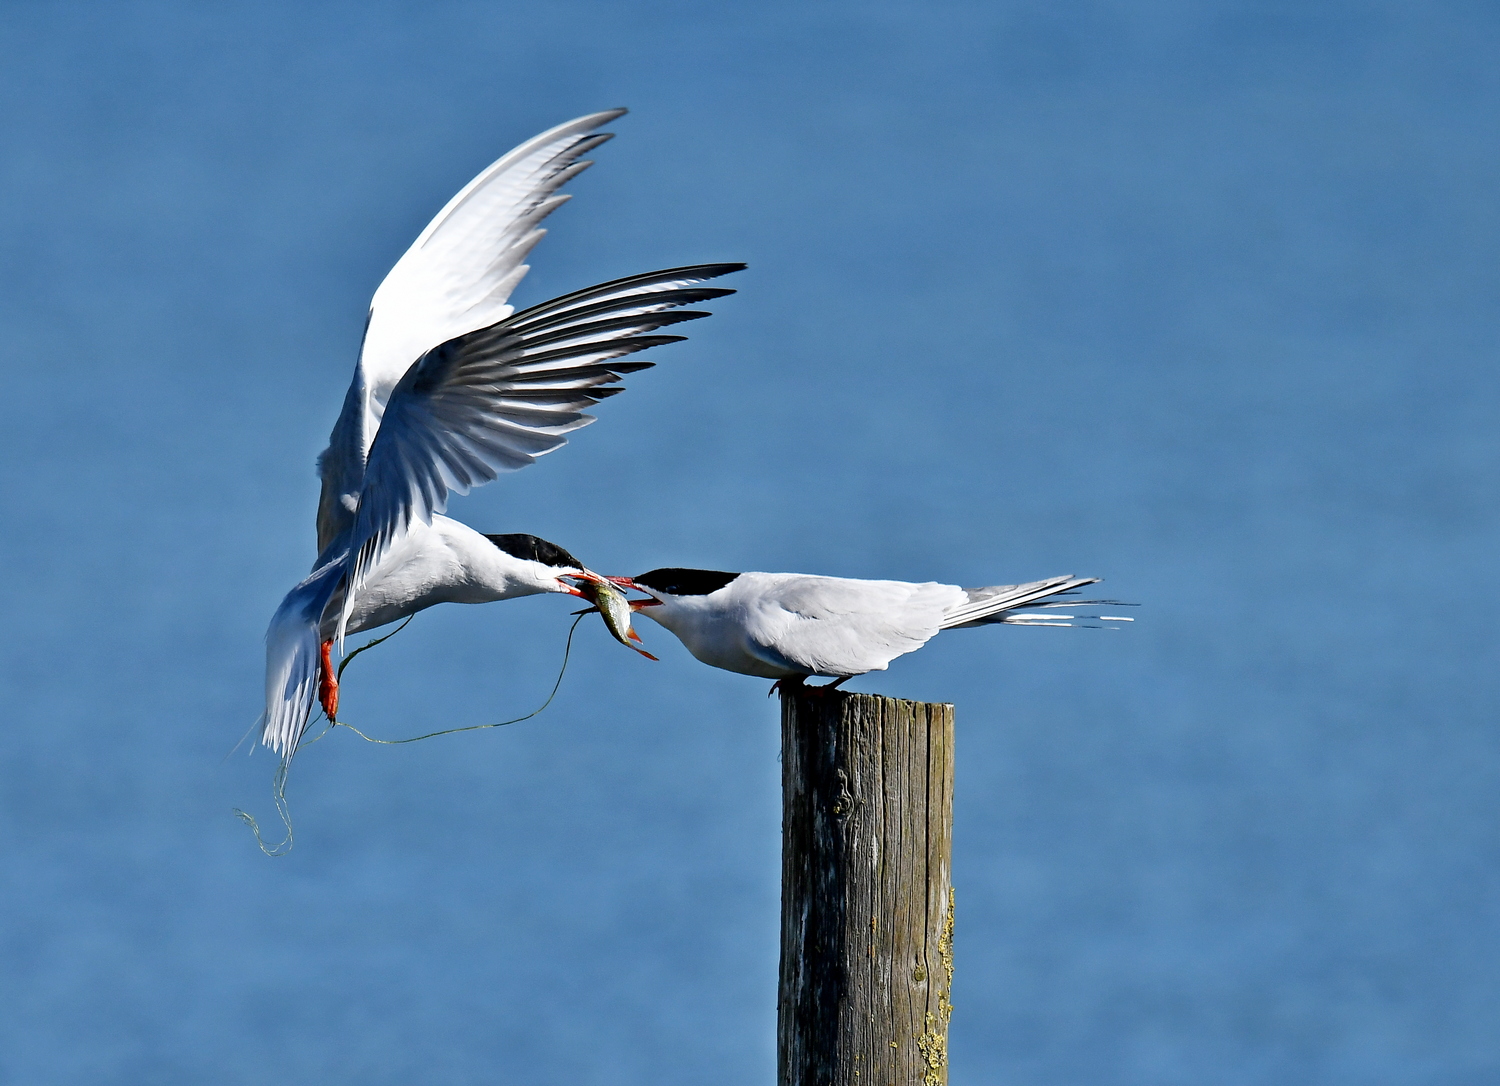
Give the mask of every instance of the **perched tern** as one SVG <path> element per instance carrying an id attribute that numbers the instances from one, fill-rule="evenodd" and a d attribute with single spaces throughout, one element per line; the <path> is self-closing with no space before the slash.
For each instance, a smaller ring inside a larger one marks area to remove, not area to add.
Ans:
<path id="1" fill-rule="evenodd" d="M 379 626 L 441 602 L 481 603 L 544 592 L 585 594 L 564 578 L 591 584 L 602 581 L 560 547 L 529 535 L 485 535 L 442 515 L 450 492 L 462 494 L 563 445 L 568 433 L 595 420 L 581 410 L 621 391 L 621 376 L 653 365 L 625 357 L 684 337 L 651 332 L 709 314 L 680 308 L 734 292 L 701 284 L 745 265 L 711 264 L 646 273 L 604 283 L 516 312 L 506 299 L 526 272 L 525 256 L 545 233 L 538 224 L 567 198 L 557 190 L 591 163 L 582 156 L 611 137 L 596 130 L 626 111 L 611 110 L 579 118 L 534 137 L 490 165 L 448 202 L 386 276 L 373 297 L 356 371 L 319 467 L 322 489 L 317 518 L 319 556 L 310 575 L 285 596 L 267 632 L 266 707 L 261 740 L 289 762 L 318 702 L 336 719 L 338 692 L 331 654 L 347 634 Z"/>
<path id="2" fill-rule="evenodd" d="M 892 659 L 918 649 L 940 631 L 991 624 L 1069 626 L 1081 617 L 1130 622 L 1121 616 L 1058 614 L 1050 609 L 1095 608 L 1115 601 L 1059 601 L 1057 597 L 1100 580 L 1064 575 L 1025 584 L 967 588 L 944 584 L 852 579 L 798 574 L 662 568 L 631 578 L 610 578 L 619 586 L 643 591 L 651 599 L 634 601 L 631 606 L 675 634 L 697 660 L 728 671 L 778 680 L 776 686 L 801 684 L 811 675 L 836 679 L 816 689 L 830 689 L 855 676 L 886 668 Z"/>

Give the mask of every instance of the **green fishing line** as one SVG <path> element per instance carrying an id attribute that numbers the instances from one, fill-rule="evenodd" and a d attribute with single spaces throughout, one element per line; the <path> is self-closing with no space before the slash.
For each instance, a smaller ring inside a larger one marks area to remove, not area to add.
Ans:
<path id="1" fill-rule="evenodd" d="M 577 626 L 586 612 L 581 612 L 569 630 L 565 645 L 565 650 L 558 676 L 549 695 L 539 708 L 523 716 L 502 722 L 446 729 L 404 739 L 387 740 L 370 737 L 352 725 L 341 721 L 334 722 L 318 737 L 335 727 L 345 727 L 368 742 L 383 745 L 397 745 L 415 742 L 437 736 L 473 730 L 481 730 L 502 727 L 532 719 L 546 709 L 554 699 L 559 689 L 567 667 L 571 651 L 571 646 Z"/>
<path id="2" fill-rule="evenodd" d="M 293 848 L 293 832 L 289 809 L 285 794 L 286 780 L 290 763 L 284 760 L 279 766 L 273 779 L 273 797 L 276 809 L 286 829 L 286 836 L 281 842 L 270 846 L 266 844 L 256 819 L 247 812 L 237 808 L 233 809 L 234 813 L 251 828 L 260 849 L 265 855 L 274 857 L 286 855 Z"/>
<path id="3" fill-rule="evenodd" d="M 572 642 L 582 616 L 590 611 L 578 612 L 567 636 L 561 666 L 552 690 L 539 708 L 523 716 L 502 722 L 446 729 L 404 739 L 387 740 L 370 737 L 352 725 L 338 721 L 329 722 L 321 733 L 299 746 L 307 746 L 320 740 L 336 727 L 345 727 L 367 742 L 382 745 L 399 745 L 459 732 L 497 728 L 529 720 L 539 715 L 551 704 L 559 690 L 570 659 Z M 246 811 L 234 807 L 233 812 L 250 827 L 262 852 L 273 857 L 286 855 L 293 848 L 293 829 L 285 791 L 290 762 L 288 758 L 280 764 L 273 779 L 273 798 L 277 812 L 286 830 L 286 837 L 277 844 L 267 845 L 255 818 Z M 400 632 L 410 622 L 413 615 L 390 633 L 371 641 L 350 653 L 341 661 L 335 679 L 341 679 L 345 668 L 354 657 Z"/>
<path id="4" fill-rule="evenodd" d="M 344 670 L 353 659 L 363 652 L 378 645 L 403 630 L 415 616 L 415 613 L 406 618 L 397 628 L 390 633 L 374 639 L 350 653 L 340 662 L 336 674 L 336 681 L 341 680 Z"/>

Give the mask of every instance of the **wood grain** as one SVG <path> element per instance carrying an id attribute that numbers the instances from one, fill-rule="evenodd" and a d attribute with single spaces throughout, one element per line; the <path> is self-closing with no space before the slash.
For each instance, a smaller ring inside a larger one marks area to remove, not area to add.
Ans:
<path id="1" fill-rule="evenodd" d="M 782 698 L 783 816 L 782 940 L 778 1010 L 778 1080 L 781 1086 L 941 1086 L 947 1082 L 947 1028 L 951 1011 L 953 900 L 950 875 L 953 771 L 953 706 L 837 692 L 821 695 L 793 689 Z"/>

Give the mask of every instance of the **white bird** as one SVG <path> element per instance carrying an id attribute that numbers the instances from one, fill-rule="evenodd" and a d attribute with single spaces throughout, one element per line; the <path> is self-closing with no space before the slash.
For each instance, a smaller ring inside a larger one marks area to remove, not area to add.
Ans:
<path id="1" fill-rule="evenodd" d="M 1063 575 L 1026 584 L 967 588 L 944 584 L 852 579 L 788 573 L 730 572 L 665 567 L 633 578 L 609 578 L 617 584 L 646 593 L 651 599 L 632 602 L 635 608 L 676 635 L 696 659 L 723 670 L 779 680 L 777 684 L 801 685 L 808 676 L 833 677 L 836 681 L 816 689 L 830 689 L 855 676 L 886 668 L 892 659 L 917 649 L 942 630 L 1000 623 L 1067 627 L 1080 617 L 1129 622 L 1120 616 L 1050 614 L 1047 609 L 1093 607 L 1114 601 L 1059 601 L 1055 598 L 1100 580 Z"/>
<path id="2" fill-rule="evenodd" d="M 442 515 L 449 497 L 529 464 L 566 443 L 566 434 L 595 420 L 580 410 L 621 391 L 620 375 L 651 367 L 651 362 L 618 359 L 684 337 L 648 334 L 662 327 L 708 315 L 678 307 L 734 293 L 702 282 L 743 268 L 742 264 L 711 264 L 640 274 L 582 290 L 516 313 L 506 300 L 528 268 L 523 259 L 544 233 L 539 222 L 568 198 L 557 189 L 592 163 L 581 156 L 611 137 L 596 130 L 626 111 L 612 110 L 580 118 L 532 138 L 485 169 L 447 203 L 388 274 L 374 294 L 355 375 L 319 466 L 322 490 L 317 519 L 319 555 L 312 574 L 285 596 L 267 632 L 266 708 L 261 739 L 289 762 L 311 718 L 315 696 L 332 720 L 337 712 L 337 685 L 330 655 L 334 642 L 441 602 L 484 602 L 543 592 L 581 593 L 562 579 L 600 580 L 559 547 L 528 536 L 486 536 Z"/>

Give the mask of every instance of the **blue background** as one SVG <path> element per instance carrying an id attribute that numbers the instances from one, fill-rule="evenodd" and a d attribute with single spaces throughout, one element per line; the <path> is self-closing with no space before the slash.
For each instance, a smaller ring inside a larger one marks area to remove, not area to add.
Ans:
<path id="1" fill-rule="evenodd" d="M 314 466 L 350 376 L 369 294 L 423 224 L 477 170 L 521 139 L 579 113 L 630 105 L 539 250 L 517 302 L 672 263 L 746 259 L 738 288 L 563 451 L 452 506 L 481 531 L 535 531 L 610 573 L 677 564 L 992 584 L 1076 571 L 1145 606 L 1129 633 L 999 629 L 950 634 L 851 688 L 958 704 L 957 954 L 952 1081 L 1046 1084 L 1456 1084 L 1500 1082 L 1500 748 L 1495 665 L 1500 9 L 1480 3 L 797 3 L 6 5 L 0 8 L 0 258 L 3 671 L 0 1082 L 60 1084 L 767 1083 L 773 1078 L 779 827 L 776 709 L 761 681 L 706 669 L 650 623 L 651 665 L 586 623 L 557 703 L 528 724 L 388 749 L 339 732 L 299 756 L 290 787 L 299 844 L 287 859 L 265 859 L 231 807 L 271 820 L 269 757 L 224 756 L 258 714 L 265 621 L 313 557 Z M 558 664 L 569 608 L 542 597 L 499 607 L 436 609 L 349 669 L 347 719 L 382 737 L 506 718 L 539 704 Z"/>

